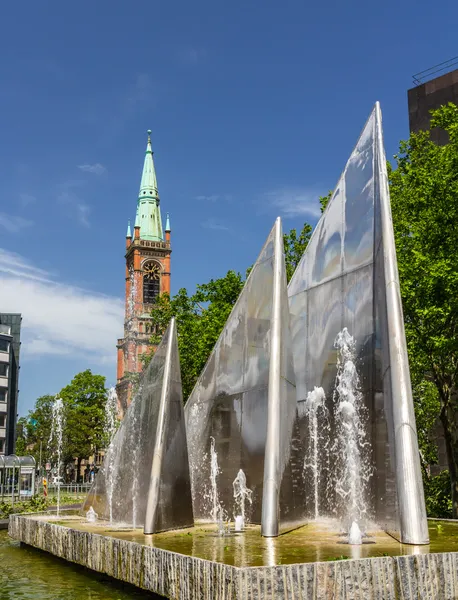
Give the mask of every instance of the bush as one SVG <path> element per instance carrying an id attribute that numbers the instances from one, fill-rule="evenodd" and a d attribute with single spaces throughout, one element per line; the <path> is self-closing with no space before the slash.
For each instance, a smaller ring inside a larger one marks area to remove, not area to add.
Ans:
<path id="1" fill-rule="evenodd" d="M 0 502 L 0 519 L 4 519 L 8 518 L 10 514 L 23 513 L 33 513 L 46 511 L 48 508 L 57 504 L 57 496 L 45 498 L 43 495 L 36 495 L 27 500 L 15 501 L 13 506 L 10 502 Z M 66 496 L 62 495 L 60 499 L 60 506 L 78 503 L 82 500 L 82 496 Z"/>
<path id="2" fill-rule="evenodd" d="M 438 475 L 424 480 L 424 486 L 427 514 L 429 517 L 444 518 L 452 518 L 452 504 L 449 472 L 445 470 Z"/>

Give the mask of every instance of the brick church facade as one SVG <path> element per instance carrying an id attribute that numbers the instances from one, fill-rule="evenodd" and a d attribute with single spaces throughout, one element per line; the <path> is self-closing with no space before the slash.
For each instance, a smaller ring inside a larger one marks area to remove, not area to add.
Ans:
<path id="1" fill-rule="evenodd" d="M 163 229 L 155 169 L 151 141 L 151 131 L 148 131 L 148 138 L 137 206 L 135 224 L 132 232 L 129 221 L 126 238 L 126 272 L 124 337 L 117 341 L 117 392 L 120 411 L 123 415 L 131 401 L 133 388 L 142 369 L 141 355 L 153 351 L 150 341 L 152 330 L 150 312 L 156 298 L 160 294 L 166 292 L 170 293 L 170 279 L 171 275 L 170 262 L 171 249 L 170 234 L 170 221 L 167 213 L 165 230 Z"/>

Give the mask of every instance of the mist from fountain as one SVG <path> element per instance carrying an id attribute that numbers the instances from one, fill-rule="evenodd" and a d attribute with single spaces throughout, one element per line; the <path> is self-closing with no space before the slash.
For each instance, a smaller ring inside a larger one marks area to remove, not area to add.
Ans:
<path id="1" fill-rule="evenodd" d="M 49 436 L 48 447 L 52 453 L 56 452 L 57 462 L 57 517 L 60 513 L 60 490 L 61 482 L 60 480 L 62 447 L 64 420 L 64 408 L 62 399 L 56 396 L 52 408 L 52 419 L 50 437 Z"/>
<path id="2" fill-rule="evenodd" d="M 305 456 L 303 468 L 304 474 L 304 479 L 313 480 L 314 518 L 318 519 L 320 515 L 320 499 L 319 497 L 321 481 L 328 467 L 330 431 L 329 416 L 324 389 L 320 387 L 315 386 L 313 391 L 308 392 L 304 408 L 304 413 L 308 419 L 308 443 Z"/>
<path id="3" fill-rule="evenodd" d="M 362 530 L 368 517 L 368 487 L 373 471 L 371 463 L 371 450 L 370 441 L 366 438 L 367 434 L 368 412 L 363 402 L 359 377 L 355 363 L 355 340 L 349 333 L 346 327 L 336 337 L 334 345 L 338 352 L 336 384 L 334 394 L 334 415 L 336 426 L 336 438 L 333 444 L 332 453 L 336 458 L 335 487 L 337 497 L 336 508 L 346 530 L 353 532 L 353 539 L 357 539 L 356 528 Z"/>
<path id="4" fill-rule="evenodd" d="M 227 522 L 227 516 L 223 506 L 219 498 L 217 482 L 217 478 L 221 471 L 218 464 L 218 457 L 215 448 L 215 441 L 214 437 L 210 437 L 211 444 L 210 447 L 210 473 L 211 493 L 210 491 L 211 499 L 211 520 L 217 524 L 219 535 L 226 535 L 229 531 L 229 526 Z"/>
<path id="5" fill-rule="evenodd" d="M 106 459 L 105 469 L 107 476 L 107 495 L 109 510 L 110 525 L 113 521 L 113 509 L 112 505 L 113 499 L 113 493 L 115 482 L 115 471 L 114 466 L 116 457 L 116 453 L 113 448 L 113 441 L 117 428 L 118 421 L 117 416 L 118 400 L 115 388 L 111 387 L 108 391 L 105 407 L 104 430 L 104 435 L 108 449 L 105 455 Z"/>
<path id="6" fill-rule="evenodd" d="M 138 434 L 138 429 L 140 425 L 139 418 L 140 405 L 139 398 L 141 395 L 141 388 L 135 395 L 131 404 L 131 408 L 133 415 L 129 435 L 130 439 L 129 444 L 132 449 L 133 447 L 132 456 L 132 463 L 137 465 L 140 458 L 139 451 L 139 445 L 135 439 Z M 135 530 L 138 520 L 137 510 L 138 512 L 139 471 L 136 468 L 133 473 L 132 494 L 132 526 Z"/>
<path id="7" fill-rule="evenodd" d="M 235 531 L 242 531 L 245 527 L 247 521 L 246 514 L 246 502 L 252 505 L 252 490 L 249 489 L 246 484 L 246 476 L 242 469 L 240 469 L 233 483 L 234 505 L 234 509 Z"/>
<path id="8" fill-rule="evenodd" d="M 92 505 L 86 513 L 86 518 L 88 522 L 93 523 L 97 521 L 98 519 L 98 515 L 95 511 Z"/>
<path id="9" fill-rule="evenodd" d="M 348 544 L 353 545 L 361 545 L 362 543 L 362 533 L 356 521 L 353 521 L 351 526 L 350 529 L 348 537 Z"/>

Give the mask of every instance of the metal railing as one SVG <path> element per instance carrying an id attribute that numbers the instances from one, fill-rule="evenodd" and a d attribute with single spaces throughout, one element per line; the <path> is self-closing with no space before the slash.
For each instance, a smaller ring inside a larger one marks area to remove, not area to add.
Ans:
<path id="1" fill-rule="evenodd" d="M 452 70 L 452 67 L 458 67 L 458 56 L 455 57 L 431 67 L 412 76 L 415 85 L 421 85 L 427 81 L 434 78 L 434 76 L 441 74 L 445 71 Z"/>
<path id="2" fill-rule="evenodd" d="M 87 494 L 92 486 L 92 483 L 72 483 L 68 484 L 60 484 L 60 486 L 58 484 L 49 484 L 47 490 L 48 488 L 48 496 L 51 495 L 57 494 L 58 488 L 59 486 L 60 488 L 60 494 L 70 494 L 68 495 L 77 494 Z"/>

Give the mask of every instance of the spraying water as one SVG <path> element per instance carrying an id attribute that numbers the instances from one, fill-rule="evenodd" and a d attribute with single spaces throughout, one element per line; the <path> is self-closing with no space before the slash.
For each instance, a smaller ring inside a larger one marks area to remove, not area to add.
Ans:
<path id="1" fill-rule="evenodd" d="M 246 477 L 242 469 L 240 469 L 233 483 L 233 490 L 235 509 L 235 530 L 240 531 L 245 527 L 246 519 L 246 514 L 245 503 L 248 502 L 251 506 L 252 502 L 252 490 L 249 489 L 246 484 Z"/>
<path id="2" fill-rule="evenodd" d="M 211 517 L 213 522 L 217 522 L 220 510 L 220 505 L 218 492 L 217 485 L 217 478 L 220 472 L 217 455 L 215 448 L 215 439 L 211 436 L 210 458 L 210 462 L 211 470 L 210 474 L 211 482 L 211 498 L 212 502 L 211 509 Z"/>
<path id="3" fill-rule="evenodd" d="M 360 530 L 362 522 L 367 516 L 368 509 L 367 505 L 368 485 L 372 472 L 370 450 L 370 444 L 366 437 L 366 429 L 368 416 L 360 389 L 360 382 L 355 363 L 355 340 L 345 327 L 337 336 L 333 346 L 338 350 L 337 373 L 334 397 L 334 413 L 336 424 L 336 438 L 333 448 L 337 466 L 336 489 L 339 512 L 343 517 L 345 528 L 351 528 L 353 539 L 357 539 L 357 529 Z"/>
<path id="4" fill-rule="evenodd" d="M 215 449 L 215 438 L 210 437 L 211 442 L 210 453 L 210 471 L 211 493 L 211 515 L 212 521 L 217 523 L 219 535 L 225 535 L 229 530 L 229 526 L 227 522 L 227 516 L 219 499 L 217 484 L 217 478 L 220 472 L 221 472 L 218 463 L 217 453 Z"/>
<path id="5" fill-rule="evenodd" d="M 107 488 L 107 495 L 110 520 L 110 525 L 113 520 L 113 505 L 112 507 L 114 485 L 115 471 L 114 466 L 116 454 L 112 442 L 117 429 L 117 409 L 118 401 L 116 392 L 114 386 L 108 390 L 105 406 L 104 433 L 108 449 L 105 461 Z"/>
<path id="6" fill-rule="evenodd" d="M 354 520 L 350 528 L 348 539 L 348 544 L 353 545 L 361 545 L 362 543 L 362 534 L 360 529 L 358 525 Z"/>
<path id="7" fill-rule="evenodd" d="M 141 391 L 139 391 L 134 398 L 132 402 L 131 409 L 133 412 L 132 424 L 130 428 L 130 445 L 133 449 L 132 456 L 132 465 L 138 465 L 140 460 L 139 451 L 139 445 L 136 438 L 138 434 L 139 422 L 139 411 L 141 408 L 140 403 L 137 399 L 141 396 Z M 139 469 L 135 467 L 133 474 L 132 506 L 132 527 L 136 529 L 137 519 L 138 493 L 139 489 Z"/>
<path id="8" fill-rule="evenodd" d="M 88 522 L 96 522 L 98 518 L 98 514 L 97 514 L 92 506 L 91 505 L 89 509 L 86 513 L 86 517 Z"/>
<path id="9" fill-rule="evenodd" d="M 52 418 L 51 431 L 48 443 L 48 447 L 51 449 L 55 449 L 57 460 L 57 517 L 60 513 L 60 490 L 61 480 L 60 482 L 62 444 L 64 420 L 63 409 L 63 400 L 56 395 L 52 409 Z"/>
<path id="10" fill-rule="evenodd" d="M 322 387 L 314 387 L 314 390 L 308 393 L 304 409 L 304 413 L 308 418 L 308 437 L 309 441 L 304 462 L 304 477 L 308 481 L 312 480 L 313 484 L 314 516 L 317 520 L 320 512 L 319 494 L 321 480 L 328 465 L 329 423 L 329 418 L 325 394 Z"/>

